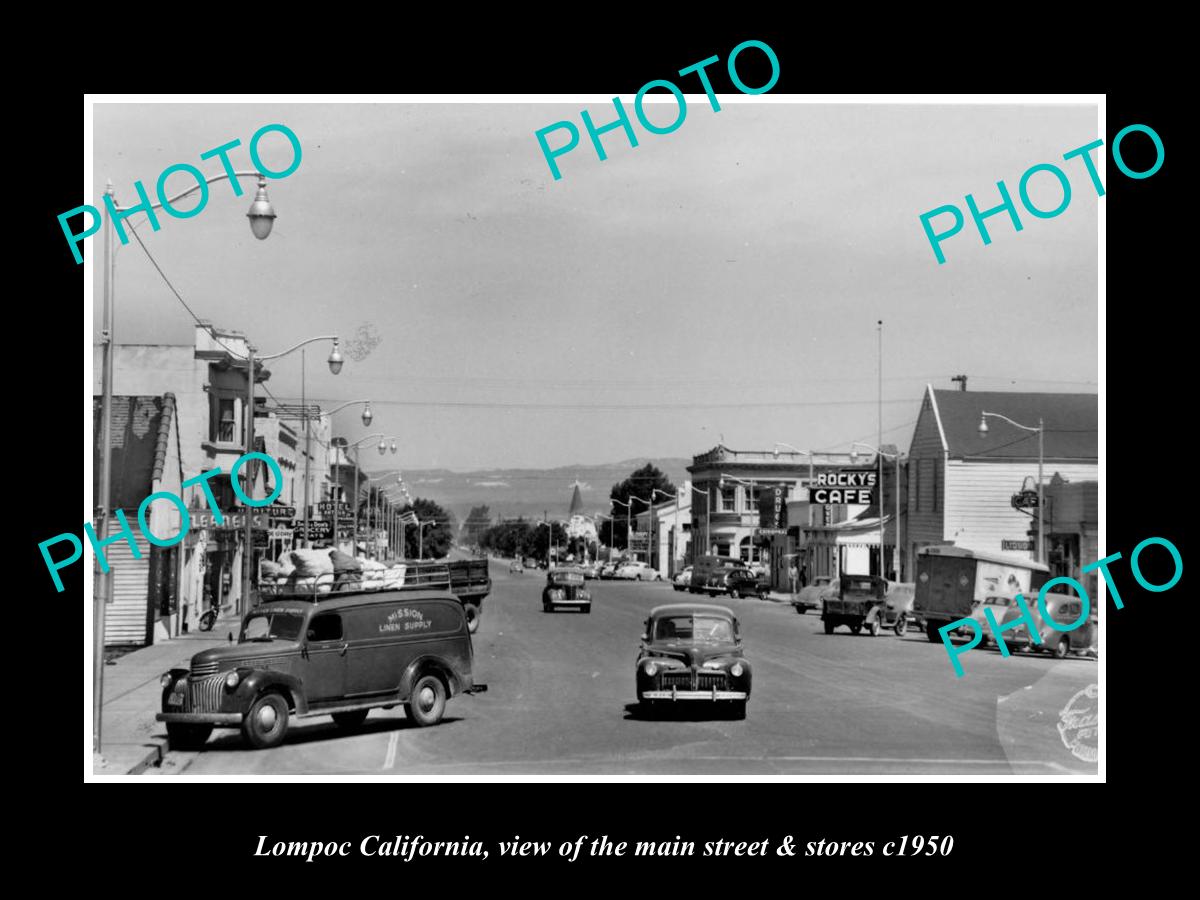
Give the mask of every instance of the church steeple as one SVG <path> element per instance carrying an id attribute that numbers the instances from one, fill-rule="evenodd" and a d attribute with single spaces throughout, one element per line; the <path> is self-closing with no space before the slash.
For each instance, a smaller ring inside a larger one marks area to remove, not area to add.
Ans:
<path id="1" fill-rule="evenodd" d="M 579 482 L 575 481 L 573 488 L 573 492 L 569 508 L 568 516 L 573 516 L 582 511 L 583 505 L 580 490 Z"/>

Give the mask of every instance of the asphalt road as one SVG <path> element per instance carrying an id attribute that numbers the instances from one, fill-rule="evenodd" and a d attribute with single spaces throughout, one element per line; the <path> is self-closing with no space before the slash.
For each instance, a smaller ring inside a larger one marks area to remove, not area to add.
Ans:
<path id="1" fill-rule="evenodd" d="M 1060 713 L 1080 691 L 1097 682 L 1096 660 L 1023 655 L 1004 658 L 994 651 L 974 650 L 961 657 L 966 675 L 956 679 L 945 651 L 914 631 L 901 639 L 888 630 L 874 638 L 842 629 L 826 636 L 817 614 L 798 615 L 790 605 L 752 599 L 720 600 L 740 616 L 747 657 L 755 668 L 753 692 L 744 722 L 708 717 L 702 708 L 656 720 L 641 719 L 635 702 L 634 667 L 642 621 L 654 605 L 697 598 L 664 585 L 594 580 L 592 614 L 541 612 L 542 573 L 508 574 L 506 565 L 492 563 L 494 587 L 475 638 L 475 678 L 489 685 L 488 693 L 451 699 L 444 722 L 433 728 L 411 727 L 401 709 L 372 711 L 359 733 L 345 735 L 326 717 L 294 721 L 285 744 L 270 751 L 249 751 L 236 731 L 218 730 L 201 752 L 171 752 L 159 774 L 372 774 L 468 778 L 475 776 L 677 774 L 721 776 L 800 774 L 926 775 L 1095 774 L 1096 766 L 1071 753 L 1060 729 Z"/>

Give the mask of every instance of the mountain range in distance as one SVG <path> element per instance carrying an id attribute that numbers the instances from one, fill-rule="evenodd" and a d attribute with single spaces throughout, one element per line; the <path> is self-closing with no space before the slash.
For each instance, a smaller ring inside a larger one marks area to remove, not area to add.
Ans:
<path id="1" fill-rule="evenodd" d="M 681 487 L 689 476 L 685 468 L 693 462 L 690 458 L 666 458 L 662 459 L 637 459 L 608 464 L 562 466 L 548 469 L 498 468 L 462 472 L 443 469 L 386 469 L 369 471 L 374 478 L 393 476 L 400 471 L 413 499 L 430 499 L 453 514 L 458 523 L 462 524 L 472 508 L 486 504 L 493 522 L 499 517 L 541 520 L 545 512 L 551 519 L 566 519 L 575 484 L 579 483 L 584 514 L 608 513 L 611 507 L 609 497 L 612 488 L 648 462 L 658 467 L 676 487 Z"/>

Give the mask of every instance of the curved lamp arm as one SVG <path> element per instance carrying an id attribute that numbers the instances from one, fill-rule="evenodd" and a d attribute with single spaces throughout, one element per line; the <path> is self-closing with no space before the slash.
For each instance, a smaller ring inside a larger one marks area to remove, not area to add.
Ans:
<path id="1" fill-rule="evenodd" d="M 986 417 L 993 417 L 998 418 L 1018 428 L 1032 433 L 1036 433 L 1043 430 L 1043 425 L 1039 419 L 1039 426 L 1033 427 L 1021 424 L 1001 414 L 983 411 L 981 414 L 980 431 L 986 434 Z"/>
<path id="2" fill-rule="evenodd" d="M 259 179 L 258 187 L 266 188 L 266 179 L 260 172 L 252 171 L 236 171 L 232 173 L 224 173 L 207 178 L 203 183 L 204 187 L 219 180 L 231 179 L 238 177 L 253 177 Z M 198 182 L 195 185 L 166 200 L 165 204 L 169 205 L 190 194 L 201 189 L 202 184 Z M 119 206 L 114 203 L 114 208 L 118 212 L 126 212 L 137 207 L 129 207 Z M 151 206 L 152 210 L 163 208 L 164 203 L 160 202 Z M 110 182 L 106 191 L 110 196 L 114 193 Z"/>
<path id="3" fill-rule="evenodd" d="M 854 441 L 851 446 L 863 447 L 881 456 L 886 459 L 893 460 L 898 458 L 901 454 L 897 453 L 889 453 L 881 450 L 869 444 L 858 441 Z M 857 455 L 852 452 L 851 457 Z"/>

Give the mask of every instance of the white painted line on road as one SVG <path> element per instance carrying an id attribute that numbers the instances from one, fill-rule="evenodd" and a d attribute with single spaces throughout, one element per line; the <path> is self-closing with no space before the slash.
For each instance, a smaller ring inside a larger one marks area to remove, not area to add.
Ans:
<path id="1" fill-rule="evenodd" d="M 398 745 L 398 739 L 399 733 L 394 730 L 390 733 L 384 763 L 382 767 L 385 771 L 394 768 L 396 754 Z"/>

